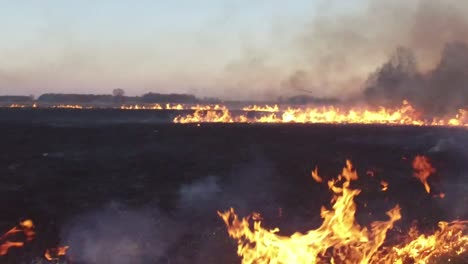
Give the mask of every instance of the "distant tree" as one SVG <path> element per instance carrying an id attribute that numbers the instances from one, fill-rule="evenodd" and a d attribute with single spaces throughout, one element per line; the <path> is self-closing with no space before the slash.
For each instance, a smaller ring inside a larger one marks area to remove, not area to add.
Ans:
<path id="1" fill-rule="evenodd" d="M 39 102 L 53 103 L 66 104 L 70 104 L 91 103 L 101 103 L 112 102 L 113 96 L 108 94 L 104 95 L 84 94 L 47 94 L 47 93 L 39 96 L 37 100 Z"/>
<path id="2" fill-rule="evenodd" d="M 117 88 L 118 89 L 114 89 L 112 93 L 114 95 L 112 96 L 119 97 L 123 97 L 125 95 L 125 91 L 123 89 Z"/>
<path id="3" fill-rule="evenodd" d="M 15 103 L 27 103 L 32 101 L 32 99 L 28 96 L 12 96 L 6 95 L 4 96 L 0 96 L 0 102 Z"/>

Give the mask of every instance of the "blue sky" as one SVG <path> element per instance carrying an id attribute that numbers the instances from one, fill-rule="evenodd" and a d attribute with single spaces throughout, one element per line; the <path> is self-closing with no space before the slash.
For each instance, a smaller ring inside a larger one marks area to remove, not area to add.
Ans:
<path id="1" fill-rule="evenodd" d="M 222 96 L 227 93 L 235 97 L 251 96 L 249 92 L 235 93 L 239 87 L 255 90 L 255 95 L 262 96 L 262 88 L 267 93 L 269 87 L 281 86 L 281 79 L 295 70 L 299 55 L 294 54 L 296 42 L 316 16 L 355 12 L 364 8 L 363 1 L 275 0 L 176 0 L 172 1 L 152 0 L 83 0 L 79 1 L 51 0 L 1 0 L 0 29 L 3 38 L 0 44 L 0 94 L 39 94 L 45 92 L 109 93 L 113 88 L 120 87 L 125 89 L 128 94 L 139 94 L 150 91 L 171 92 L 190 92 L 202 95 Z M 279 72 L 285 75 L 279 78 Z"/>

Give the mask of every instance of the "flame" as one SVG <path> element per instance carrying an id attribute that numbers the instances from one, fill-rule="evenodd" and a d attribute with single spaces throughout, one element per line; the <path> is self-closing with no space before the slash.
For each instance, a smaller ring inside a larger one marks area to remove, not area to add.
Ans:
<path id="1" fill-rule="evenodd" d="M 253 117 L 248 118 L 244 115 L 235 115 L 227 108 L 223 108 L 224 114 L 230 116 L 225 121 L 215 120 L 202 116 L 197 110 L 208 110 L 200 108 L 195 110 L 195 113 L 184 116 L 182 115 L 174 119 L 174 122 L 189 123 L 212 122 L 224 122 L 229 123 L 238 122 L 261 123 L 317 123 L 340 124 L 376 124 L 399 125 L 432 126 L 468 126 L 468 110 L 462 109 L 453 117 L 443 118 L 433 118 L 429 120 L 423 118 L 421 114 L 407 101 L 403 101 L 401 106 L 397 108 L 387 108 L 381 107 L 376 110 L 361 108 L 342 109 L 338 107 L 332 106 L 297 108 L 293 108 L 289 107 L 281 111 L 278 105 L 272 106 L 259 106 L 255 105 L 242 108 L 245 112 L 255 111 L 261 113 Z"/>
<path id="2" fill-rule="evenodd" d="M 190 107 L 190 109 L 195 110 L 226 110 L 227 108 L 227 107 L 223 105 L 219 105 L 218 104 L 214 105 L 197 105 Z"/>
<path id="3" fill-rule="evenodd" d="M 380 183 L 382 187 L 381 190 L 383 191 L 387 191 L 388 189 L 388 182 L 387 182 L 383 180 L 380 182 Z"/>
<path id="4" fill-rule="evenodd" d="M 281 106 L 277 104 L 273 105 L 250 105 L 235 109 L 234 110 L 245 113 L 233 114 L 231 109 L 224 105 L 205 105 L 199 104 L 191 106 L 187 104 L 174 104 L 168 103 L 164 105 L 157 104 L 149 105 L 122 105 L 118 108 L 125 110 L 193 110 L 193 114 L 180 115 L 172 120 L 176 123 L 199 123 L 206 122 L 235 123 L 314 123 L 337 124 L 370 124 L 393 125 L 436 126 L 463 126 L 468 127 L 468 108 L 460 109 L 454 116 L 438 117 L 425 117 L 418 111 L 405 99 L 400 107 L 392 108 L 379 107 L 377 108 L 355 107 L 341 108 L 333 105 L 317 107 L 291 107 Z M 90 109 L 94 108 L 93 106 L 71 105 L 62 104 L 53 106 L 50 108 Z M 10 108 L 23 108 L 29 106 L 17 104 L 11 104 Z M 215 113 L 205 113 L 200 111 L 221 111 L 223 114 Z M 245 112 L 255 112 L 255 115 L 247 116 Z M 33 104 L 31 108 L 37 108 L 37 104 Z M 217 118 L 214 116 L 225 116 L 222 118 Z"/>
<path id="5" fill-rule="evenodd" d="M 247 117 L 243 115 L 233 117 L 230 112 L 226 109 L 218 110 L 210 110 L 206 111 L 202 110 L 197 110 L 191 115 L 183 116 L 179 116 L 175 117 L 173 121 L 176 123 L 199 123 L 203 122 L 212 123 L 243 123 L 247 122 Z"/>
<path id="6" fill-rule="evenodd" d="M 445 255 L 460 255 L 464 253 L 468 250 L 468 237 L 466 234 L 468 221 L 455 221 L 450 223 L 446 222 L 439 222 L 439 230 L 431 235 L 421 235 L 406 244 L 395 246 L 392 248 L 390 252 L 384 254 L 383 252 L 376 258 L 380 258 L 381 263 L 403 263 L 403 260 L 412 260 L 412 263 L 416 263 L 420 264 L 427 263 L 433 258 Z"/>
<path id="7" fill-rule="evenodd" d="M 355 221 L 356 205 L 353 199 L 361 193 L 359 189 L 350 188 L 351 181 L 359 179 L 350 161 L 347 161 L 342 173 L 338 178 L 328 182 L 329 187 L 334 196 L 331 201 L 331 210 L 322 206 L 321 213 L 323 220 L 322 225 L 316 229 L 301 233 L 297 232 L 289 236 L 279 235 L 280 229 L 276 228 L 270 230 L 263 228 L 261 218 L 257 212 L 240 220 L 233 207 L 224 212 L 217 212 L 226 225 L 229 236 L 238 241 L 237 253 L 241 258 L 243 264 L 279 264 L 344 263 L 374 263 L 397 263 L 401 264 L 408 259 L 413 259 L 415 263 L 427 263 L 431 258 L 449 254 L 460 255 L 468 249 L 468 237 L 465 233 L 467 222 L 440 222 L 439 226 L 440 230 L 429 236 L 423 235 L 418 236 L 415 230 L 410 231 L 409 240 L 392 247 L 383 246 L 388 230 L 392 229 L 395 222 L 401 219 L 400 209 L 398 205 L 387 212 L 388 219 L 384 221 L 376 221 L 371 223 L 370 228 L 361 226 Z"/>
<path id="8" fill-rule="evenodd" d="M 65 256 L 67 251 L 70 248 L 67 246 L 63 246 L 65 247 L 60 247 L 47 249 L 44 255 L 45 258 L 49 261 L 56 261 L 60 259 L 60 257 Z"/>
<path id="9" fill-rule="evenodd" d="M 173 105 L 172 105 L 168 103 L 167 105 L 166 103 L 165 109 L 168 110 L 184 110 L 185 108 L 186 107 L 181 104 Z"/>
<path id="10" fill-rule="evenodd" d="M 12 104 L 8 107 L 13 108 L 25 108 L 26 106 L 25 105 L 17 104 Z"/>
<path id="11" fill-rule="evenodd" d="M 414 158 L 412 165 L 414 170 L 414 176 L 419 179 L 424 186 L 427 193 L 430 193 L 430 187 L 427 181 L 428 177 L 437 171 L 436 170 L 436 169 L 432 167 L 431 162 L 430 164 L 428 157 L 419 155 Z"/>
<path id="12" fill-rule="evenodd" d="M 279 108 L 278 105 L 271 106 L 267 105 L 263 106 L 254 105 L 250 105 L 242 108 L 243 111 L 247 111 L 264 112 L 279 112 Z"/>
<path id="13" fill-rule="evenodd" d="M 126 106 L 128 105 L 122 105 L 120 108 L 120 109 L 125 110 L 161 110 L 164 108 L 161 105 L 157 104 L 145 106 L 141 106 L 137 104 L 136 105 L 132 105 Z"/>
<path id="14" fill-rule="evenodd" d="M 21 247 L 25 245 L 23 243 L 33 241 L 35 234 L 34 228 L 36 228 L 31 220 L 27 219 L 28 220 L 21 221 L 19 224 L 8 231 L 0 237 L 0 256 L 6 255 L 11 247 Z M 15 236 L 19 233 L 23 233 L 23 237 L 24 241 L 11 241 L 11 239 L 20 239 Z"/>
<path id="15" fill-rule="evenodd" d="M 75 105 L 67 104 L 58 104 L 60 105 L 56 105 L 52 106 L 52 108 L 63 109 L 91 109 L 94 107 L 90 106 Z"/>
<path id="16" fill-rule="evenodd" d="M 316 182 L 320 183 L 324 180 L 319 176 L 318 171 L 318 167 L 316 166 L 314 170 L 311 173 L 312 177 Z"/>

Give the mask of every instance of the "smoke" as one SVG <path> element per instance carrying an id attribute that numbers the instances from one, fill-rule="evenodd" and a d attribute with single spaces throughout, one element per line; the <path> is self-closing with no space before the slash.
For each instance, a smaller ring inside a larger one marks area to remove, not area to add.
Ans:
<path id="1" fill-rule="evenodd" d="M 398 105 L 405 99 L 409 100 L 419 108 L 424 109 L 429 113 L 438 114 L 445 114 L 467 106 L 468 104 L 468 45 L 460 42 L 448 43 L 443 51 L 441 60 L 433 69 L 426 73 L 419 72 L 414 54 L 410 49 L 404 48 L 398 48 L 389 61 L 373 74 L 369 78 L 366 89 L 364 93 L 367 100 L 372 103 L 376 103 L 384 105 Z"/>
<path id="2" fill-rule="evenodd" d="M 100 209 L 81 214 L 65 225 L 62 234 L 61 244 L 70 246 L 69 254 L 71 258 L 79 263 L 91 264 L 106 263 L 125 264 L 136 263 L 140 264 L 151 263 L 223 263 L 222 259 L 237 256 L 225 245 L 226 239 L 225 225 L 215 212 L 219 210 L 224 211 L 234 206 L 243 215 L 265 208 L 268 214 L 268 206 L 274 208 L 275 187 L 270 177 L 274 174 L 269 163 L 261 159 L 257 159 L 251 163 L 239 166 L 223 177 L 217 176 L 209 176 L 193 180 L 191 183 L 182 184 L 176 192 L 176 204 L 174 209 L 169 211 L 161 209 L 153 205 L 137 208 L 133 208 L 120 203 L 113 202 Z"/>
<path id="3" fill-rule="evenodd" d="M 152 263 L 156 260 L 163 258 L 170 245 L 180 236 L 182 231 L 176 223 L 166 215 L 155 209 L 131 209 L 115 203 L 113 203 L 98 211 L 84 214 L 75 218 L 73 222 L 66 226 L 63 237 L 63 241 L 69 245 L 70 249 L 69 253 L 73 259 L 81 263 L 87 263 L 91 264 L 104 263 L 126 264 L 133 263 Z"/>
<path id="4" fill-rule="evenodd" d="M 286 91 L 302 89 L 309 90 L 319 96 L 336 96 L 346 98 L 360 98 L 364 92 L 366 100 L 372 103 L 383 102 L 401 105 L 402 98 L 407 97 L 426 109 L 436 112 L 444 112 L 467 103 L 467 90 L 464 84 L 467 80 L 468 51 L 465 44 L 468 40 L 468 3 L 454 0 L 442 1 L 430 0 L 398 1 L 364 1 L 357 4 L 361 7 L 355 11 L 343 11 L 331 4 L 323 6 L 306 26 L 305 33 L 298 35 L 295 47 L 301 60 L 292 72 L 283 82 Z"/>

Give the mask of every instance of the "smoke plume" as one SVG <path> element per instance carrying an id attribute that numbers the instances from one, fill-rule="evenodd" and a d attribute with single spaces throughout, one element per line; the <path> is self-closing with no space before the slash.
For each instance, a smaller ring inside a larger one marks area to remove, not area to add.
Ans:
<path id="1" fill-rule="evenodd" d="M 465 43 L 457 42 L 447 44 L 443 51 L 441 60 L 433 69 L 426 73 L 419 72 L 414 54 L 410 49 L 404 48 L 398 48 L 390 60 L 374 73 L 369 78 L 366 89 L 364 93 L 367 100 L 372 103 L 377 103 L 383 105 L 399 105 L 405 98 L 409 100 L 418 107 L 434 114 L 444 114 L 468 106 L 468 47 Z"/>
<path id="2" fill-rule="evenodd" d="M 437 113 L 442 113 L 468 104 L 467 84 L 468 77 L 468 3 L 454 0 L 442 1 L 430 0 L 398 1 L 364 1 L 356 11 L 341 11 L 332 4 L 326 4 L 317 12 L 313 21 L 306 26 L 305 33 L 297 37 L 296 50 L 300 53 L 301 62 L 283 82 L 286 91 L 303 89 L 308 90 L 320 96 L 336 96 L 346 98 L 358 98 L 363 96 L 370 103 L 400 104 L 405 97 L 419 106 Z"/>

